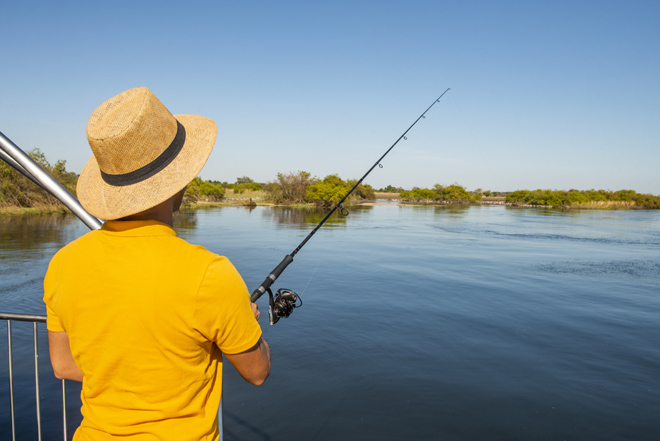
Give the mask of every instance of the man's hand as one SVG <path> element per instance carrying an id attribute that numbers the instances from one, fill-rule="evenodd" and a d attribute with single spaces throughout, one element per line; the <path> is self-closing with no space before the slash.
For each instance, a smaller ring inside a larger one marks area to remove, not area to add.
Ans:
<path id="1" fill-rule="evenodd" d="M 255 303 L 251 303 L 252 311 L 254 315 L 256 320 L 259 321 L 260 315 L 262 313 L 260 313 L 258 305 Z"/>

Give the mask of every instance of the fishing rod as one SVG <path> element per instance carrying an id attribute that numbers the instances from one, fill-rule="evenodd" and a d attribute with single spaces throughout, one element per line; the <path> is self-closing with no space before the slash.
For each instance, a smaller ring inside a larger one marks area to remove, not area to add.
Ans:
<path id="1" fill-rule="evenodd" d="M 77 199 L 73 195 L 22 150 L 0 131 L 0 158 L 2 159 L 19 172 L 63 203 L 68 208 L 87 226 L 92 230 L 101 228 L 102 223 L 100 220 L 93 216 L 85 210 Z"/>
<path id="2" fill-rule="evenodd" d="M 293 258 L 321 227 L 334 212 L 339 208 L 342 215 L 349 215 L 343 203 L 350 195 L 373 170 L 376 166 L 383 167 L 381 162 L 385 157 L 402 139 L 407 140 L 406 135 L 416 124 L 420 119 L 425 118 L 426 113 L 451 89 L 448 87 L 412 124 L 358 181 L 354 185 L 342 198 L 327 214 L 321 221 L 291 253 L 286 255 L 282 261 L 275 267 L 258 288 L 254 290 L 251 296 L 251 301 L 256 302 L 264 293 L 269 293 L 269 319 L 271 325 L 275 324 L 281 317 L 288 318 L 295 308 L 299 307 L 303 304 L 300 296 L 290 289 L 279 289 L 274 295 L 270 287 L 293 260 Z"/>

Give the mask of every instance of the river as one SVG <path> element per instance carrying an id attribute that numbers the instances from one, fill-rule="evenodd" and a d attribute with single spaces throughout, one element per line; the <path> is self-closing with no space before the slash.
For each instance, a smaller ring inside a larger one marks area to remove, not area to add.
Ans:
<path id="1" fill-rule="evenodd" d="M 351 208 L 349 217 L 334 216 L 305 246 L 274 286 L 290 288 L 302 295 L 303 306 L 271 328 L 262 316 L 264 335 L 272 346 L 273 366 L 271 377 L 259 388 L 244 383 L 230 365 L 224 368 L 224 434 L 226 440 L 473 440 L 658 440 L 660 431 L 660 211 L 574 211 L 496 206 L 420 207 L 384 204 Z M 244 277 L 249 288 L 254 289 L 283 257 L 294 249 L 323 217 L 324 212 L 262 206 L 254 208 L 228 207 L 182 212 L 175 219 L 179 236 L 229 257 Z M 0 311 L 45 314 L 40 286 L 49 260 L 58 248 L 87 230 L 72 216 L 0 217 Z M 15 324 L 14 368 L 18 373 L 18 439 L 34 439 L 31 327 Z M 46 439 L 60 439 L 60 384 L 49 371 L 45 327 L 39 328 L 42 410 L 45 415 Z M 69 381 L 70 434 L 79 420 L 76 384 Z M 0 439 L 9 439 L 8 399 L 0 402 Z M 0 352 L 5 359 L 7 340 L 1 335 Z M 7 379 L 7 362 L 1 363 L 0 376 Z M 0 394 L 6 398 L 9 388 L 3 379 Z M 258 301 L 265 312 L 268 299 Z"/>

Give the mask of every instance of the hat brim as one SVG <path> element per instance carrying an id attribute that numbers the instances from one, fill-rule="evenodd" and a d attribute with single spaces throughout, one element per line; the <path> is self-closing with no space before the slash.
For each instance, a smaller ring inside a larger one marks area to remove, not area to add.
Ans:
<path id="1" fill-rule="evenodd" d="M 213 148 L 217 133 L 217 125 L 208 118 L 195 115 L 173 115 L 184 126 L 186 133 L 185 143 L 180 152 L 170 164 L 153 176 L 141 182 L 125 186 L 113 186 L 103 180 L 96 158 L 92 157 L 85 166 L 79 177 L 77 185 L 77 195 L 82 205 L 90 214 L 104 220 L 118 219 L 144 211 L 161 203 L 180 191 L 198 175 L 204 166 Z"/>

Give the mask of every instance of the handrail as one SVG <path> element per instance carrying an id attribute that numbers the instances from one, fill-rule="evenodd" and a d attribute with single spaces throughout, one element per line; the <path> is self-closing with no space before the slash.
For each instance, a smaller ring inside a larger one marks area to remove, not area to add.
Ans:
<path id="1" fill-rule="evenodd" d="M 11 325 L 12 321 L 32 322 L 33 326 L 33 336 L 35 376 L 36 402 L 37 422 L 38 440 L 41 441 L 41 419 L 39 378 L 38 359 L 37 323 L 46 323 L 46 316 L 40 315 L 6 313 L 0 312 L 0 320 L 6 320 L 7 324 L 8 353 L 9 373 L 10 402 L 12 437 L 12 441 L 16 440 L 15 414 L 14 403 L 13 353 L 12 348 L 12 334 Z M 65 380 L 62 380 L 62 399 L 63 433 L 63 439 L 67 441 L 67 428 Z"/>
<path id="2" fill-rule="evenodd" d="M 46 323 L 47 317 L 43 315 L 34 315 L 24 314 L 6 313 L 0 312 L 0 320 L 9 320 L 29 322 L 35 322 Z"/>

